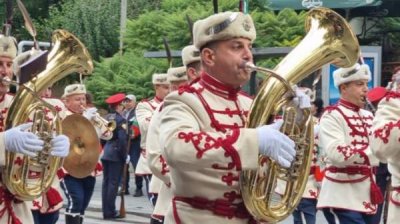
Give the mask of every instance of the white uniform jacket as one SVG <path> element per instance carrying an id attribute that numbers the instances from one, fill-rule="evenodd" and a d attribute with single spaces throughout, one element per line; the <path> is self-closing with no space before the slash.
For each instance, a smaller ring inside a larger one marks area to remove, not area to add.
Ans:
<path id="1" fill-rule="evenodd" d="M 393 190 L 389 196 L 389 210 L 387 223 L 390 224 L 399 223 L 400 215 L 400 137 L 400 93 L 389 92 L 385 98 L 383 98 L 379 104 L 374 120 L 372 129 L 371 140 L 371 147 L 376 156 L 383 162 L 387 162 L 389 171 L 392 175 L 392 184 Z"/>
<path id="2" fill-rule="evenodd" d="M 148 131 L 149 125 L 154 112 L 159 105 L 162 101 L 155 97 L 153 99 L 149 100 L 144 100 L 139 103 L 138 104 L 136 108 L 136 117 L 139 124 L 139 127 L 141 135 L 141 141 L 140 145 L 142 150 L 137 166 L 135 173 L 137 175 L 147 175 L 152 174 L 148 165 L 146 151 L 146 142 Z"/>
<path id="3" fill-rule="evenodd" d="M 170 93 L 166 98 L 161 112 L 160 143 L 163 147 L 163 155 L 169 166 L 172 185 L 173 200 L 165 218 L 165 223 L 248 223 L 250 216 L 244 206 L 241 194 L 239 190 L 239 175 L 242 170 L 254 169 L 258 168 L 258 141 L 256 129 L 244 128 L 246 117 L 252 101 L 249 97 L 242 94 L 237 90 L 224 85 L 204 72 L 200 79 L 189 86 L 182 87 L 177 91 Z"/>
<path id="4" fill-rule="evenodd" d="M 17 224 L 33 223 L 33 219 L 31 209 L 32 201 L 21 201 L 16 198 L 6 188 L 0 180 L 0 224 L 16 223 Z M 13 100 L 13 95 L 7 94 L 0 98 L 0 155 L 0 169 L 3 169 L 5 165 L 5 147 L 4 136 L 3 132 L 5 131 L 5 119 L 9 108 Z M 14 165 L 18 166 L 21 164 L 16 164 Z"/>
<path id="5" fill-rule="evenodd" d="M 148 162 L 149 167 L 153 175 L 150 184 L 150 192 L 153 190 L 158 190 L 157 193 L 159 194 L 152 216 L 156 218 L 164 217 L 166 213 L 167 209 L 170 205 L 172 199 L 170 189 L 171 184 L 169 170 L 168 166 L 162 154 L 162 149 L 160 145 L 159 139 L 160 139 L 159 133 L 160 121 L 161 123 L 160 111 L 162 108 L 163 104 L 161 103 L 154 112 L 154 113 L 150 122 L 147 135 L 146 146 L 146 150 Z M 158 184 L 158 189 L 152 189 L 155 188 L 157 184 Z"/>
<path id="6" fill-rule="evenodd" d="M 374 200 L 380 192 L 377 192 L 377 187 L 374 180 L 374 168 L 379 162 L 372 152 L 369 145 L 369 139 L 370 129 L 372 125 L 373 115 L 369 112 L 341 99 L 338 104 L 327 108 L 320 120 L 319 145 L 326 158 L 325 176 L 322 182 L 317 208 L 337 208 L 366 213 L 375 213 L 377 206 Z"/>

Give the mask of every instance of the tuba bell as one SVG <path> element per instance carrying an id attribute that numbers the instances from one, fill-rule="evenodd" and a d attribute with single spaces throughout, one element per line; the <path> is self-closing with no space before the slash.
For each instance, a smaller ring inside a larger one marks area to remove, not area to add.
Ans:
<path id="1" fill-rule="evenodd" d="M 55 30 L 52 35 L 53 47 L 48 56 L 46 69 L 24 85 L 20 85 L 13 102 L 9 109 L 5 123 L 7 129 L 11 128 L 28 121 L 29 116 L 33 114 L 32 128 L 32 132 L 37 135 L 45 142 L 43 150 L 33 157 L 6 151 L 5 166 L 2 174 L 3 182 L 11 193 L 21 200 L 29 201 L 38 197 L 50 187 L 58 170 L 62 164 L 63 160 L 59 157 L 50 156 L 51 146 L 50 141 L 54 135 L 58 135 L 62 133 L 61 121 L 56 108 L 40 99 L 38 93 L 54 83 L 72 73 L 90 74 L 93 69 L 93 63 L 90 54 L 82 43 L 72 34 L 64 30 Z M 47 122 L 44 110 L 49 110 L 54 116 L 53 120 Z M 36 178 L 30 177 L 33 172 Z"/>
<path id="2" fill-rule="evenodd" d="M 275 115 L 283 112 L 284 122 L 280 131 L 290 137 L 296 143 L 296 157 L 289 168 L 283 168 L 270 158 L 260 155 L 258 160 L 259 165 L 257 170 L 247 170 L 242 172 L 240 176 L 240 187 L 244 202 L 248 210 L 257 220 L 275 223 L 287 217 L 296 207 L 301 198 L 306 185 L 310 170 L 311 155 L 313 148 L 313 120 L 309 109 L 299 109 L 290 103 L 295 95 L 291 87 L 327 63 L 332 63 L 340 67 L 349 67 L 355 63 L 359 57 L 360 52 L 358 42 L 345 19 L 335 12 L 326 8 L 315 8 L 309 11 L 305 23 L 305 27 L 308 33 L 304 38 L 273 70 L 257 67 L 250 63 L 245 63 L 246 68 L 256 71 L 266 73 L 267 76 L 252 105 L 249 116 L 247 127 L 254 128 L 272 121 Z M 284 183 L 284 194 L 280 196 L 274 193 L 278 180 Z"/>

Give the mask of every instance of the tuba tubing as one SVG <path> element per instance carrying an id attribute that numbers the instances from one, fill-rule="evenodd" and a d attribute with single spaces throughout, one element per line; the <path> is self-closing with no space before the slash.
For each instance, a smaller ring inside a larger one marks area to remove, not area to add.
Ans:
<path id="1" fill-rule="evenodd" d="M 327 63 L 331 63 L 340 67 L 349 67 L 356 63 L 360 53 L 358 41 L 345 19 L 335 12 L 323 7 L 310 10 L 306 18 L 305 25 L 307 33 L 304 38 L 272 71 L 254 66 L 250 63 L 245 64 L 246 68 L 255 71 L 266 73 L 267 77 L 260 89 L 250 109 L 247 126 L 249 128 L 255 128 L 271 121 L 280 111 L 284 111 L 284 122 L 280 130 L 296 142 L 296 157 L 290 168 L 287 169 L 279 166 L 276 162 L 259 154 L 259 165 L 257 170 L 246 170 L 241 172 L 239 184 L 245 206 L 256 220 L 275 223 L 284 219 L 292 213 L 301 199 L 308 179 L 311 160 L 311 153 L 314 146 L 313 125 L 311 114 L 309 110 L 303 110 L 301 123 L 287 115 L 297 116 L 296 109 L 290 108 L 291 98 L 287 95 L 294 95 L 291 87 Z M 284 194 L 280 197 L 274 193 L 278 180 L 286 182 Z"/>
<path id="2" fill-rule="evenodd" d="M 90 55 L 85 46 L 72 34 L 64 30 L 55 30 L 52 35 L 53 47 L 49 54 L 46 69 L 40 73 L 30 81 L 20 86 L 9 109 L 5 123 L 7 129 L 14 127 L 27 121 L 32 111 L 33 105 L 43 104 L 38 108 L 43 109 L 43 105 L 58 116 L 55 108 L 48 104 L 42 102 L 38 102 L 36 93 L 40 92 L 51 85 L 70 74 L 77 72 L 85 75 L 90 74 L 93 70 L 93 63 Z M 16 196 L 19 200 L 29 201 L 37 198 L 50 187 L 58 170 L 62 164 L 63 158 L 51 156 L 48 152 L 39 154 L 46 154 L 48 158 L 43 159 L 46 163 L 37 164 L 34 158 L 6 151 L 5 165 L 2 175 L 3 182 L 9 191 Z M 52 129 L 43 131 L 47 133 L 61 134 L 62 130 L 61 124 L 61 120 L 57 118 L 51 128 Z M 37 172 L 39 169 L 41 180 L 35 180 L 29 179 L 29 172 L 33 171 Z M 21 166 L 15 165 L 14 161 L 23 156 L 23 162 Z"/>

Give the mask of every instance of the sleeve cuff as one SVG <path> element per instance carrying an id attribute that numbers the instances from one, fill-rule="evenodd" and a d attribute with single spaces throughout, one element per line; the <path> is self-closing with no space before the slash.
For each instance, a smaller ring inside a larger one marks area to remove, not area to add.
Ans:
<path id="1" fill-rule="evenodd" d="M 237 146 L 236 146 L 238 154 L 239 154 L 240 158 L 241 165 L 243 170 L 256 169 L 258 168 L 258 164 L 259 150 L 257 133 L 256 129 L 247 128 L 245 129 L 240 129 L 240 134 L 237 141 L 241 145 Z"/>

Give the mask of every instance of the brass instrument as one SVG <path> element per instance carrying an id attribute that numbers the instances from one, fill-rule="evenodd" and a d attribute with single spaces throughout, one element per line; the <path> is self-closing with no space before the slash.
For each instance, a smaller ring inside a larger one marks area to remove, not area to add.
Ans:
<path id="1" fill-rule="evenodd" d="M 99 158 L 100 154 L 100 142 L 92 123 L 82 116 L 78 114 L 73 114 L 66 117 L 62 122 L 63 132 L 70 140 L 70 152 L 64 160 L 63 166 L 71 176 L 78 178 L 83 178 L 88 176 L 95 168 Z"/>
<path id="2" fill-rule="evenodd" d="M 115 130 L 116 126 L 116 122 L 113 120 L 109 121 L 104 118 L 98 113 L 96 113 L 96 114 L 92 120 L 90 120 L 91 124 L 100 130 L 102 136 L 107 136 L 107 138 L 113 138 L 112 137 L 113 131 Z M 84 113 L 86 110 L 87 109 L 84 109 Z M 105 139 L 107 140 L 109 139 Z"/>
<path id="3" fill-rule="evenodd" d="M 377 109 L 367 98 L 367 97 L 364 98 L 365 104 L 365 109 L 371 112 L 375 115 Z"/>
<path id="4" fill-rule="evenodd" d="M 40 137 L 45 143 L 43 150 L 39 152 L 37 156 L 31 157 L 6 151 L 5 165 L 2 176 L 3 182 L 11 193 L 15 195 L 18 199 L 30 201 L 38 197 L 50 187 L 52 183 L 57 171 L 62 164 L 62 158 L 51 156 L 51 146 L 50 141 L 54 136 L 62 133 L 61 121 L 58 116 L 57 110 L 51 105 L 40 99 L 37 94 L 46 88 L 69 74 L 76 72 L 83 74 L 90 74 L 93 69 L 93 63 L 90 54 L 82 43 L 72 34 L 64 30 L 55 30 L 52 36 L 53 47 L 47 58 L 48 63 L 45 70 L 41 72 L 34 78 L 30 81 L 20 86 L 10 107 L 5 123 L 7 129 L 11 128 L 26 122 L 31 114 L 34 114 L 32 131 Z M 46 121 L 45 117 L 44 110 L 50 110 L 53 114 L 55 118 L 51 122 Z M 37 178 L 32 178 L 31 174 L 35 174 Z"/>
<path id="5" fill-rule="evenodd" d="M 272 121 L 276 115 L 283 111 L 284 122 L 280 130 L 296 142 L 296 157 L 290 168 L 283 168 L 270 158 L 260 155 L 258 170 L 247 170 L 242 172 L 240 178 L 240 187 L 244 202 L 250 213 L 254 216 L 256 220 L 274 223 L 282 220 L 292 213 L 301 198 L 306 185 L 310 170 L 311 154 L 313 147 L 313 120 L 309 109 L 300 109 L 291 104 L 294 94 L 291 87 L 327 63 L 332 63 L 340 67 L 349 67 L 356 63 L 360 53 L 358 42 L 345 19 L 330 9 L 322 8 L 316 8 L 309 11 L 305 22 L 305 26 L 308 33 L 298 46 L 294 49 L 272 70 L 256 67 L 250 63 L 245 64 L 246 68 L 256 71 L 266 73 L 267 77 L 253 102 L 249 116 L 247 127 L 254 128 Z M 278 180 L 284 182 L 284 193 L 281 197 L 275 193 Z"/>

